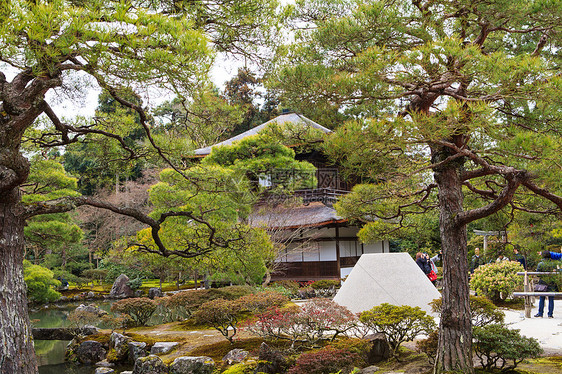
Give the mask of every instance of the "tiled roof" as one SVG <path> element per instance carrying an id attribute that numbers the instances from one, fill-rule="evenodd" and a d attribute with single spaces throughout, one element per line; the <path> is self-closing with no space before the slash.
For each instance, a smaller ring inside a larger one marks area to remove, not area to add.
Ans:
<path id="1" fill-rule="evenodd" d="M 249 218 L 251 225 L 255 227 L 266 226 L 270 228 L 287 229 L 307 227 L 316 227 L 325 226 L 330 224 L 347 222 L 347 220 L 337 215 L 336 210 L 319 202 L 314 202 L 307 205 L 302 205 L 294 207 L 263 207 L 259 210 L 251 214 Z"/>
<path id="2" fill-rule="evenodd" d="M 299 124 L 304 124 L 313 128 L 315 128 L 323 132 L 328 133 L 332 131 L 301 115 L 294 113 L 286 113 L 288 114 L 283 114 L 275 118 L 238 135 L 217 144 L 203 148 L 198 149 L 193 152 L 195 156 L 203 157 L 209 155 L 213 147 L 225 145 L 229 145 L 246 137 L 257 134 L 271 124 L 277 124 L 281 125 L 286 124 L 290 124 L 294 125 Z"/>

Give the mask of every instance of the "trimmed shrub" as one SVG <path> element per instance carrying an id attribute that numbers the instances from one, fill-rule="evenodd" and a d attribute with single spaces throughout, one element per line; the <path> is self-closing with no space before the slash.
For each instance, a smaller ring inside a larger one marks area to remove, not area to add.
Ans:
<path id="1" fill-rule="evenodd" d="M 316 297 L 333 297 L 341 286 L 341 282 L 338 280 L 319 280 L 310 284 L 310 286 L 316 293 Z"/>
<path id="2" fill-rule="evenodd" d="M 257 366 L 257 362 L 250 362 L 248 363 L 242 363 L 236 364 L 228 368 L 224 371 L 223 370 L 222 374 L 252 374 L 254 373 Z"/>
<path id="3" fill-rule="evenodd" d="M 247 286 L 229 286 L 224 288 L 184 291 L 177 293 L 169 297 L 163 298 L 158 301 L 161 303 L 163 311 L 167 310 L 165 313 L 170 320 L 181 320 L 190 318 L 195 311 L 203 304 L 210 301 L 218 299 L 235 300 L 241 297 L 254 293 L 254 288 Z"/>
<path id="4" fill-rule="evenodd" d="M 486 298 L 482 296 L 476 296 L 470 295 L 469 300 L 470 304 L 472 325 L 474 327 L 481 327 L 492 323 L 499 324 L 503 324 L 505 316 L 503 312 L 500 310 L 491 302 Z M 433 312 L 440 314 L 442 303 L 442 298 L 433 300 L 430 304 Z"/>
<path id="5" fill-rule="evenodd" d="M 45 303 L 55 301 L 60 298 L 61 294 L 54 289 L 60 286 L 61 282 L 55 279 L 54 278 L 54 273 L 50 270 L 44 267 L 38 265 L 34 265 L 25 259 L 24 264 L 24 279 L 27 289 L 27 296 L 30 301 L 36 303 Z"/>
<path id="6" fill-rule="evenodd" d="M 432 365 L 435 363 L 435 359 L 437 354 L 438 344 L 438 330 L 435 330 L 429 334 L 428 338 L 418 341 L 416 345 L 417 350 L 427 355 L 429 363 Z"/>
<path id="7" fill-rule="evenodd" d="M 132 290 L 137 290 L 141 287 L 143 282 L 143 278 L 139 277 L 131 279 L 127 282 L 127 284 Z"/>
<path id="8" fill-rule="evenodd" d="M 363 367 L 368 364 L 370 352 L 372 348 L 372 342 L 366 339 L 356 338 L 340 338 L 330 343 L 329 347 L 336 349 L 344 349 L 350 352 L 357 354 L 359 358 L 359 361 L 355 361 L 355 366 Z"/>
<path id="9" fill-rule="evenodd" d="M 294 344 L 300 338 L 298 328 L 295 324 L 296 315 L 300 312 L 300 308 L 291 308 L 282 310 L 276 307 L 275 307 L 257 315 L 255 319 L 247 321 L 246 329 L 259 336 L 269 339 L 285 339 L 289 340 Z"/>
<path id="10" fill-rule="evenodd" d="M 190 318 L 194 311 L 201 306 L 205 302 L 213 299 L 208 298 L 208 290 L 196 290 L 194 291 L 185 291 L 177 293 L 169 297 L 163 298 L 157 301 L 164 307 L 162 309 L 169 311 L 169 318 L 172 320 L 181 320 Z"/>
<path id="11" fill-rule="evenodd" d="M 133 325 L 138 326 L 145 326 L 152 315 L 156 309 L 157 305 L 155 301 L 148 298 L 130 298 L 117 301 L 111 305 L 111 311 L 114 312 L 123 313 L 129 315 L 132 321 Z"/>
<path id="12" fill-rule="evenodd" d="M 192 317 L 196 323 L 201 324 L 208 325 L 214 328 L 218 331 L 232 344 L 234 341 L 234 337 L 237 333 L 239 319 L 238 315 L 240 311 L 240 304 L 235 301 L 222 299 L 216 299 L 202 304 Z"/>
<path id="13" fill-rule="evenodd" d="M 476 327 L 473 331 L 474 345 L 473 345 L 475 353 L 484 369 L 489 370 L 493 368 L 497 368 L 503 371 L 508 371 L 514 369 L 519 363 L 528 358 L 538 358 L 543 351 L 536 339 L 521 336 L 518 329 L 512 330 L 499 324 L 490 324 L 483 327 Z"/>
<path id="14" fill-rule="evenodd" d="M 273 286 L 280 286 L 294 293 L 300 288 L 300 284 L 298 282 L 291 280 L 282 280 L 278 281 L 274 281 Z"/>
<path id="15" fill-rule="evenodd" d="M 298 282 L 297 284 L 297 288 L 293 290 L 293 289 L 286 288 L 276 283 L 273 283 L 266 287 L 261 286 L 257 286 L 256 288 L 257 292 L 266 291 L 273 291 L 281 294 L 285 296 L 290 299 L 291 298 L 293 298 L 296 294 L 296 290 L 298 290 Z"/>
<path id="16" fill-rule="evenodd" d="M 237 300 L 240 305 L 241 309 L 249 311 L 253 313 L 263 313 L 268 309 L 274 307 L 281 307 L 289 301 L 288 297 L 282 294 L 275 291 L 264 291 L 256 294 L 245 295 Z"/>
<path id="17" fill-rule="evenodd" d="M 338 304 L 329 299 L 321 298 L 316 298 L 309 301 L 301 306 L 301 311 L 297 316 L 297 321 L 301 326 L 305 335 L 306 340 L 311 343 L 328 338 L 333 341 L 337 336 L 344 333 L 352 328 L 356 323 L 358 317 L 345 307 Z"/>
<path id="18" fill-rule="evenodd" d="M 295 308 L 282 310 L 278 308 L 273 308 L 265 312 L 258 315 L 254 320 L 249 322 L 247 328 L 254 333 L 265 338 L 286 339 L 291 341 L 293 345 L 297 342 L 313 345 L 322 340 L 333 340 L 339 335 L 344 333 L 356 325 L 357 317 L 346 308 L 337 304 L 330 299 L 317 299 L 312 299 L 300 308 Z"/>
<path id="19" fill-rule="evenodd" d="M 429 334 L 437 327 L 433 318 L 418 307 L 404 306 L 397 306 L 386 303 L 381 304 L 369 310 L 361 313 L 359 318 L 361 322 L 372 329 L 373 331 L 383 333 L 387 337 L 390 349 L 394 356 L 397 355 L 400 344 L 406 341 L 410 341 L 420 334 Z"/>
<path id="20" fill-rule="evenodd" d="M 341 284 L 341 281 L 337 280 L 319 280 L 310 284 L 310 288 L 311 287 L 316 290 L 334 288 L 340 288 Z"/>
<path id="21" fill-rule="evenodd" d="M 522 278 L 515 273 L 525 271 L 519 262 L 513 261 L 500 261 L 502 262 L 482 265 L 475 270 L 471 277 L 470 284 L 471 288 L 484 295 L 493 301 L 498 301 L 506 299 L 518 286 L 522 285 Z"/>
<path id="22" fill-rule="evenodd" d="M 106 277 L 108 273 L 108 269 L 87 269 L 82 272 L 82 276 L 92 282 L 96 282 L 101 285 L 103 281 Z"/>
<path id="23" fill-rule="evenodd" d="M 349 373 L 353 368 L 355 363 L 361 359 L 357 354 L 344 349 L 336 349 L 328 347 L 317 351 L 304 353 L 298 357 L 295 365 L 288 370 L 287 374 L 327 374 L 340 372 L 345 373 Z"/>
<path id="24" fill-rule="evenodd" d="M 250 294 L 255 293 L 255 289 L 253 287 L 245 285 L 233 285 L 235 286 L 230 286 L 214 289 L 206 290 L 213 299 L 217 299 L 220 298 L 228 300 L 234 300 L 246 295 Z"/>
<path id="25" fill-rule="evenodd" d="M 134 326 L 134 323 L 131 317 L 127 314 L 122 313 L 118 316 L 112 316 L 108 314 L 101 317 L 101 324 L 107 328 L 111 329 L 113 331 L 119 329 L 125 329 L 129 326 Z"/>
<path id="26" fill-rule="evenodd" d="M 101 317 L 96 313 L 90 311 L 82 310 L 74 310 L 68 314 L 67 319 L 70 326 L 79 329 L 84 327 L 88 325 L 97 325 L 100 321 Z"/>

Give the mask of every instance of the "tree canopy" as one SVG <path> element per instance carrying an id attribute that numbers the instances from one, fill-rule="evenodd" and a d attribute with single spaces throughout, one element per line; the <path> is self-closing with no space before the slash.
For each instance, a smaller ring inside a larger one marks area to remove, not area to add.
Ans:
<path id="1" fill-rule="evenodd" d="M 280 50 L 271 85 L 279 90 L 284 102 L 312 108 L 334 108 L 352 119 L 332 136 L 324 149 L 351 171 L 365 176 L 373 183 L 360 185 L 339 203 L 338 211 L 368 223 L 362 231 L 365 237 L 392 235 L 397 228 L 410 226 L 413 216 L 422 216 L 436 210 L 440 218 L 440 233 L 444 259 L 444 299 L 435 372 L 452 371 L 472 372 L 470 316 L 468 298 L 466 228 L 468 224 L 503 210 L 512 215 L 519 212 L 559 214 L 562 203 L 559 179 L 560 161 L 560 55 L 562 3 L 553 1 L 411 1 L 301 0 L 294 7 L 295 42 Z"/>
<path id="2" fill-rule="evenodd" d="M 81 101 L 85 92 L 93 86 L 103 90 L 125 109 L 131 111 L 154 155 L 182 174 L 182 157 L 166 147 L 170 138 L 153 136 L 151 106 L 140 102 L 137 97 L 148 103 L 151 97 L 168 94 L 181 100 L 191 98 L 202 86 L 206 86 L 216 50 L 255 58 L 261 51 L 262 41 L 276 36 L 275 19 L 277 2 L 273 0 L 216 0 L 194 1 L 142 0 L 9 0 L 0 3 L 0 256 L 3 260 L 0 282 L 7 287 L 0 297 L 0 302 L 7 307 L 0 311 L 0 322 L 5 340 L 0 349 L 0 372 L 36 373 L 36 368 L 27 313 L 22 267 L 24 227 L 26 220 L 41 214 L 61 213 L 86 204 L 131 216 L 150 227 L 157 243 L 159 227 L 167 216 L 156 221 L 141 211 L 83 196 L 70 196 L 44 201 L 22 201 L 20 187 L 27 182 L 31 167 L 21 150 L 24 139 L 46 149 L 78 143 L 86 136 L 105 136 L 123 149 L 126 160 L 137 160 L 138 150 L 125 139 L 130 134 L 121 123 L 62 118 L 53 101 Z"/>

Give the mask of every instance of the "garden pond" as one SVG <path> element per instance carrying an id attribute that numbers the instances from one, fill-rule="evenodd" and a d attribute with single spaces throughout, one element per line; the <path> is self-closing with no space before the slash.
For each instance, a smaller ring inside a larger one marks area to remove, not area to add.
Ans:
<path id="1" fill-rule="evenodd" d="M 40 374 L 93 374 L 95 370 L 95 366 L 90 366 L 76 365 L 65 362 L 64 358 L 66 346 L 70 341 L 52 340 L 35 340 L 34 344 L 38 362 Z M 52 304 L 47 307 L 35 308 L 30 309 L 30 317 L 33 327 L 53 328 L 56 327 L 67 327 L 68 323 L 67 318 L 69 313 L 76 309 L 80 304 L 87 304 L 92 303 L 104 310 L 109 312 L 111 307 L 112 302 L 106 301 L 98 302 L 86 301 L 60 304 Z M 132 367 L 115 367 L 116 371 L 125 370 L 132 370 Z"/>

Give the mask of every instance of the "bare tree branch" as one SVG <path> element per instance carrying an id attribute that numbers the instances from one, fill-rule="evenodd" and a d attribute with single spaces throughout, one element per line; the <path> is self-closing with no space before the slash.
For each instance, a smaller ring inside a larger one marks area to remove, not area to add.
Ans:
<path id="1" fill-rule="evenodd" d="M 562 197 L 556 195 L 544 188 L 540 187 L 530 180 L 525 180 L 522 184 L 531 191 L 538 195 L 543 197 L 547 199 L 557 205 L 559 209 L 562 209 Z"/>
<path id="2" fill-rule="evenodd" d="M 137 243 L 132 245 L 151 253 L 157 253 L 166 257 L 174 255 L 187 258 L 195 257 L 202 254 L 208 253 L 218 248 L 227 248 L 233 243 L 243 240 L 244 229 L 242 225 L 235 226 L 229 233 L 235 232 L 237 235 L 227 238 L 217 235 L 217 228 L 208 221 L 203 218 L 205 211 L 201 215 L 197 215 L 192 212 L 166 212 L 160 215 L 160 219 L 154 219 L 139 209 L 135 208 L 118 206 L 108 202 L 85 196 L 68 197 L 31 204 L 26 206 L 24 217 L 27 219 L 37 215 L 66 212 L 72 210 L 76 207 L 86 205 L 111 211 L 118 214 L 134 218 L 138 221 L 143 223 L 151 228 L 151 236 L 157 248 L 152 248 L 146 245 Z M 184 242 L 181 250 L 172 250 L 166 247 L 159 234 L 163 223 L 170 217 L 185 217 L 205 226 L 208 231 L 202 232 L 198 235 L 188 238 Z M 205 239 L 199 242 L 200 237 Z"/>

